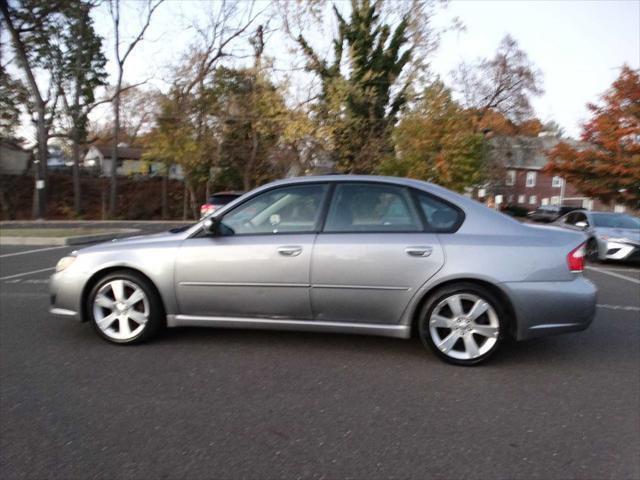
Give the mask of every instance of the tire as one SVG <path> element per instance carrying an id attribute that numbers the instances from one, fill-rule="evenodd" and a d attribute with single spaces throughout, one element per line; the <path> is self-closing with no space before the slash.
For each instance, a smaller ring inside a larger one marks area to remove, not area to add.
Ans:
<path id="1" fill-rule="evenodd" d="M 435 291 L 426 302 L 420 314 L 418 328 L 420 338 L 423 344 L 431 349 L 441 359 L 452 364 L 466 366 L 476 365 L 486 360 L 497 351 L 505 339 L 508 328 L 507 316 L 500 302 L 489 289 L 473 283 L 461 282 L 443 287 Z"/>
<path id="2" fill-rule="evenodd" d="M 586 249 L 586 258 L 589 262 L 596 263 L 599 261 L 599 253 L 598 244 L 596 239 L 592 238 L 587 242 Z"/>
<path id="3" fill-rule="evenodd" d="M 159 332 L 165 325 L 165 316 L 161 300 L 154 286 L 142 275 L 129 271 L 116 271 L 106 275 L 98 280 L 89 293 L 86 300 L 86 309 L 90 322 L 99 336 L 110 343 L 121 344 L 134 344 L 141 343 L 151 338 Z"/>

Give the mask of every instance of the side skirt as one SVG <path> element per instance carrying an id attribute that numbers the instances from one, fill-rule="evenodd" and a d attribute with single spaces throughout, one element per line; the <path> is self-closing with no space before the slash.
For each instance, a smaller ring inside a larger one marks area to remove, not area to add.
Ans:
<path id="1" fill-rule="evenodd" d="M 167 315 L 167 327 L 173 327 L 190 326 L 228 328 L 267 329 L 278 330 L 309 331 L 374 335 L 401 338 L 410 338 L 410 326 L 399 325 L 332 322 L 305 320 L 226 317 L 193 316 L 189 315 Z"/>

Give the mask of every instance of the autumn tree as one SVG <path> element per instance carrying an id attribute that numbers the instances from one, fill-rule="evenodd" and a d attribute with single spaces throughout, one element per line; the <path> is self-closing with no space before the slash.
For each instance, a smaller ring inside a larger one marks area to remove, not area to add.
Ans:
<path id="1" fill-rule="evenodd" d="M 454 73 L 454 84 L 464 100 L 464 107 L 474 112 L 474 127 L 477 132 L 511 122 L 514 126 L 533 117 L 531 98 L 543 94 L 542 75 L 513 37 L 507 35 L 502 40 L 493 58 L 487 58 L 471 63 L 462 63 Z"/>
<path id="2" fill-rule="evenodd" d="M 417 50 L 426 40 L 428 29 L 428 14 L 421 15 L 425 2 L 406 2 L 412 9 L 407 9 L 396 22 L 387 22 L 382 14 L 384 3 L 370 0 L 352 0 L 350 15 L 347 20 L 334 4 L 333 9 L 337 27 L 333 41 L 333 55 L 325 59 L 315 50 L 306 35 L 298 35 L 297 41 L 307 61 L 305 66 L 321 80 L 320 97 L 311 115 L 331 133 L 334 152 L 338 169 L 345 172 L 360 173 L 372 173 L 382 158 L 393 154 L 392 130 L 401 107 L 406 103 L 409 90 L 416 75 L 407 74 L 416 57 L 420 59 L 417 63 L 423 66 L 423 59 Z M 425 28 L 418 35 L 419 25 Z M 396 3 L 398 10 L 404 6 Z"/>
<path id="3" fill-rule="evenodd" d="M 485 175 L 486 146 L 483 135 L 474 132 L 472 118 L 469 112 L 463 109 L 452 97 L 451 91 L 440 81 L 434 81 L 424 92 L 419 101 L 404 114 L 394 132 L 397 156 L 385 160 L 379 168 L 380 173 L 421 179 L 433 182 L 451 189 L 460 191 L 481 183 Z"/>
<path id="4" fill-rule="evenodd" d="M 550 173 L 561 176 L 584 194 L 595 197 L 606 203 L 624 204 L 634 209 L 640 209 L 640 72 L 625 65 L 609 90 L 604 93 L 599 104 L 589 104 L 588 108 L 592 116 L 582 127 L 582 147 L 573 147 L 563 141 L 548 153 L 551 160 L 547 168 Z"/>

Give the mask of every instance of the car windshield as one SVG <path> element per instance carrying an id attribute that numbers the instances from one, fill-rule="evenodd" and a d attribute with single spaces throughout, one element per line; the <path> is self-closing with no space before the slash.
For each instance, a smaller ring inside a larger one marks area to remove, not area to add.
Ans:
<path id="1" fill-rule="evenodd" d="M 608 228 L 635 229 L 640 229 L 640 220 L 629 215 L 621 214 L 593 214 L 593 222 L 595 227 Z"/>

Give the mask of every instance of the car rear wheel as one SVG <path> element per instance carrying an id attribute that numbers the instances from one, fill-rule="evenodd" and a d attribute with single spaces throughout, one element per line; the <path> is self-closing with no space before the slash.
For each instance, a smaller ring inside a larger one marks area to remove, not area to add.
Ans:
<path id="1" fill-rule="evenodd" d="M 87 299 L 87 310 L 92 324 L 99 335 L 104 339 L 110 342 L 120 344 L 128 344 L 139 343 L 152 337 L 163 325 L 163 311 L 161 302 L 155 290 L 148 280 L 141 276 L 132 272 L 123 271 L 110 273 L 98 281 L 91 291 Z"/>
<path id="2" fill-rule="evenodd" d="M 419 325 L 419 332 L 422 342 L 430 348 L 443 360 L 458 365 L 475 365 L 485 360 L 495 352 L 503 340 L 506 328 L 506 318 L 498 300 L 488 289 L 471 283 L 462 283 L 442 288 L 433 294 L 423 309 Z"/>

